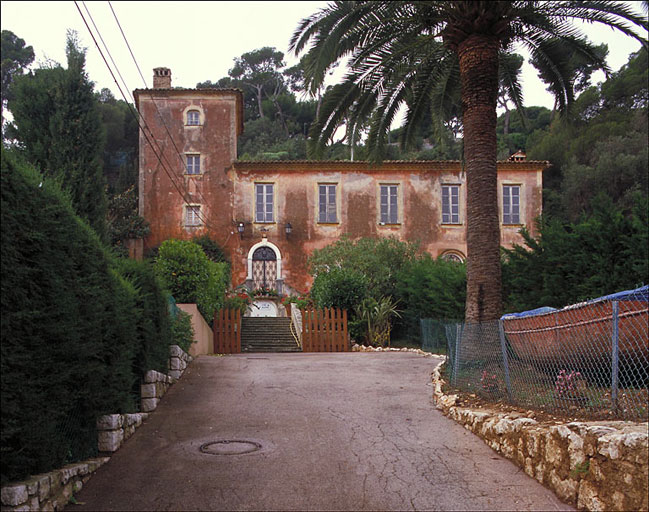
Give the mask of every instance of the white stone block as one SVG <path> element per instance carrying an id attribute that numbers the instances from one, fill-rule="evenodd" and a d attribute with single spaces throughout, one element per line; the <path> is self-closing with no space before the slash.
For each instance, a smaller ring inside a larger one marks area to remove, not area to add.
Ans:
<path id="1" fill-rule="evenodd" d="M 586 480 L 581 480 L 579 487 L 577 506 L 578 510 L 599 511 L 604 510 L 604 504 L 599 498 L 597 490 L 593 484 Z"/>
<path id="2" fill-rule="evenodd" d="M 131 437 L 131 436 L 135 431 L 135 427 L 136 426 L 132 425 L 124 428 L 124 438 L 125 440 Z"/>
<path id="3" fill-rule="evenodd" d="M 16 506 L 21 505 L 27 502 L 28 498 L 28 494 L 26 485 L 22 484 L 16 484 L 12 485 L 3 486 L 0 491 L 1 501 L 2 505 L 11 506 Z"/>
<path id="4" fill-rule="evenodd" d="M 32 496 L 36 494 L 38 490 L 38 486 L 39 484 L 38 479 L 32 477 L 27 480 L 23 481 L 23 482 L 26 486 L 28 495 Z"/>
<path id="5" fill-rule="evenodd" d="M 149 412 L 155 410 L 157 407 L 159 400 L 158 398 L 145 398 L 141 400 L 141 407 L 144 412 Z"/>
<path id="6" fill-rule="evenodd" d="M 122 415 L 118 414 L 112 414 L 99 417 L 96 425 L 98 430 L 116 430 L 122 427 L 123 423 L 123 419 Z"/>
<path id="7" fill-rule="evenodd" d="M 118 450 L 121 445 L 123 438 L 124 434 L 122 430 L 117 430 L 115 431 L 104 431 L 98 433 L 98 450 L 102 452 L 114 452 Z"/>
<path id="8" fill-rule="evenodd" d="M 38 497 L 37 496 L 33 496 L 29 501 L 29 510 L 35 512 L 39 512 L 41 509 Z"/>
<path id="9" fill-rule="evenodd" d="M 155 383 L 148 383 L 146 384 L 142 384 L 141 387 L 141 397 L 144 398 L 156 398 L 157 394 L 157 389 L 156 391 L 157 384 Z"/>
<path id="10" fill-rule="evenodd" d="M 177 370 L 181 369 L 181 363 L 180 359 L 176 357 L 172 357 L 171 359 L 170 357 L 169 364 L 170 370 Z"/>
<path id="11" fill-rule="evenodd" d="M 145 374 L 144 378 L 144 382 L 147 383 L 154 383 L 158 381 L 158 372 L 154 370 L 150 370 Z"/>
<path id="12" fill-rule="evenodd" d="M 46 474 L 42 475 L 38 475 L 34 478 L 37 478 L 39 482 L 38 496 L 40 501 L 44 501 L 49 496 L 50 492 L 50 479 L 49 475 Z"/>
<path id="13" fill-rule="evenodd" d="M 169 375 L 174 379 L 179 379 L 182 374 L 182 371 L 178 370 L 170 370 Z"/>
<path id="14" fill-rule="evenodd" d="M 170 345 L 169 348 L 170 357 L 181 357 L 184 352 L 178 345 Z"/>

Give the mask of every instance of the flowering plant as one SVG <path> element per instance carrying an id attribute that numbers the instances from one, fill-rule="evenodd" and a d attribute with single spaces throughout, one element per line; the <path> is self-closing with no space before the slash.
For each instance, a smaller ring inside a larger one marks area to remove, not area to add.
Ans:
<path id="1" fill-rule="evenodd" d="M 227 309 L 239 309 L 242 314 L 245 313 L 248 307 L 252 302 L 252 297 L 249 291 L 244 287 L 238 287 L 238 288 L 228 291 L 225 297 L 223 307 Z"/>
<path id="2" fill-rule="evenodd" d="M 569 373 L 565 370 L 561 370 L 557 376 L 555 384 L 555 391 L 560 396 L 570 396 L 575 395 L 578 390 L 578 387 L 581 380 L 581 374 L 577 371 L 572 371 Z"/>
<path id="3" fill-rule="evenodd" d="M 490 374 L 485 370 L 484 370 L 481 377 L 480 381 L 482 390 L 489 392 L 494 392 L 498 390 L 498 382 L 496 374 Z"/>
<path id="4" fill-rule="evenodd" d="M 283 305 L 291 304 L 295 304 L 298 309 L 303 309 L 311 306 L 312 302 L 310 296 L 307 294 L 303 294 L 298 296 L 292 295 L 283 297 L 281 301 Z"/>
<path id="5" fill-rule="evenodd" d="M 278 296 L 278 292 L 274 289 L 266 288 L 267 287 L 263 287 L 255 289 L 250 294 L 254 297 L 264 296 L 267 297 L 276 297 Z"/>

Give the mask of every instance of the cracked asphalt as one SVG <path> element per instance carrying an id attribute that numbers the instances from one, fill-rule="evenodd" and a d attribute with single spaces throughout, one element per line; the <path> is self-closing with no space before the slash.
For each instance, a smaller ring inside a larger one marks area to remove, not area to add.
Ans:
<path id="1" fill-rule="evenodd" d="M 395 352 L 389 353 L 244 354 L 220 357 L 202 356 L 194 360 L 181 380 L 169 389 L 157 409 L 105 466 L 101 467 L 76 497 L 80 505 L 68 505 L 65 510 L 544 510 L 574 510 L 503 457 L 495 453 L 478 438 L 434 409 L 429 375 L 442 358 L 427 358 L 413 353 Z M 258 451 L 241 455 L 215 455 L 199 451 L 203 444 L 222 440 L 255 441 L 263 446 Z"/>

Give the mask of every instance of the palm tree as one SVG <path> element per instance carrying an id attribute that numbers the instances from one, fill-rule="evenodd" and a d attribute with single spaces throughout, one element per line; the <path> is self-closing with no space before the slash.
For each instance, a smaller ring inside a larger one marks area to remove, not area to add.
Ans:
<path id="1" fill-rule="evenodd" d="M 324 148 L 342 119 L 347 116 L 353 125 L 356 120 L 371 119 L 367 142 L 371 160 L 380 162 L 385 153 L 387 135 L 400 107 L 406 108 L 402 143 L 411 141 L 418 122 L 431 106 L 438 119 L 443 118 L 456 84 L 460 83 L 465 167 L 467 178 L 467 299 L 465 317 L 469 323 L 497 319 L 502 311 L 497 183 L 496 107 L 499 88 L 499 62 L 518 42 L 528 49 L 534 59 L 550 70 L 554 84 L 552 91 L 561 96 L 558 105 L 570 108 L 573 75 L 565 75 L 566 66 L 553 66 L 553 53 L 547 52 L 548 42 L 559 40 L 594 62 L 600 60 L 593 47 L 570 21 L 579 20 L 600 23 L 617 29 L 646 45 L 647 16 L 636 13 L 624 3 L 607 1 L 336 1 L 301 22 L 290 40 L 290 49 L 297 54 L 305 51 L 305 84 L 313 92 L 321 85 L 329 66 L 349 57 L 348 71 L 342 83 L 332 87 L 324 99 L 320 115 L 311 130 L 310 154 L 316 157 Z M 515 79 L 508 84 L 510 96 L 519 107 L 521 95 Z"/>

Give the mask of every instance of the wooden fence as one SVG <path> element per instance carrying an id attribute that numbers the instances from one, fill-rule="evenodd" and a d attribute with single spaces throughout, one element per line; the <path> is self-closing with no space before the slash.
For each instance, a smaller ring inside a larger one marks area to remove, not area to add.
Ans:
<path id="1" fill-rule="evenodd" d="M 333 308 L 326 308 L 322 310 L 302 310 L 302 335 L 301 339 L 303 352 L 345 352 L 350 351 L 350 346 L 347 327 L 347 311 Z"/>
<path id="2" fill-rule="evenodd" d="M 215 310 L 213 326 L 214 352 L 224 354 L 241 353 L 241 313 L 239 310 L 227 309 Z"/>

